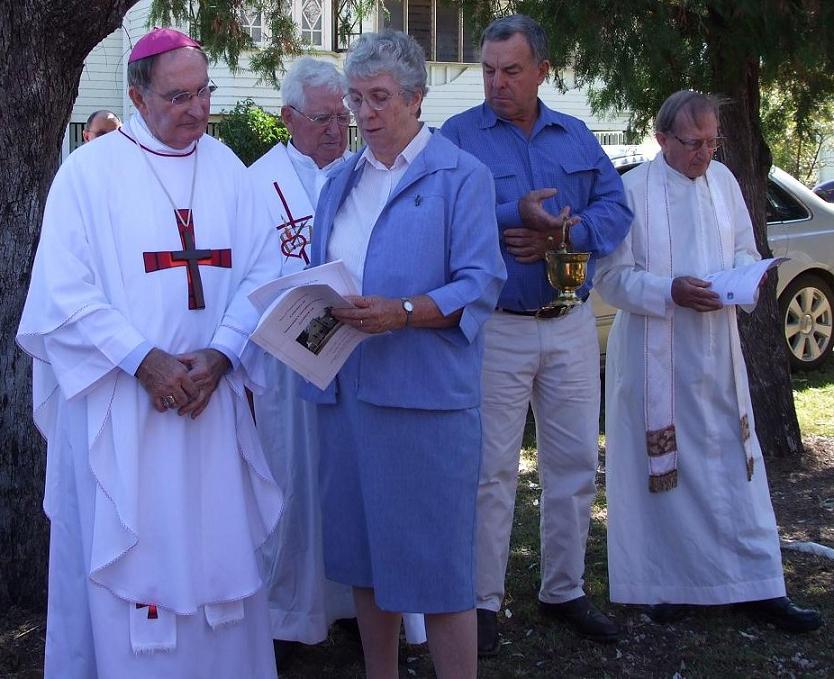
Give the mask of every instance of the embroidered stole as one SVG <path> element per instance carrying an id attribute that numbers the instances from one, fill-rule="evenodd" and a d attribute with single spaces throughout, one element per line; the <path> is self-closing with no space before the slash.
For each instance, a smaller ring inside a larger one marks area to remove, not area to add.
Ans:
<path id="1" fill-rule="evenodd" d="M 668 491 L 676 487 L 678 481 L 675 418 L 674 324 L 675 308 L 667 318 L 644 317 L 644 344 L 645 388 L 644 411 L 647 451 L 649 467 L 649 491 L 654 492 Z M 645 206 L 645 263 L 648 272 L 671 279 L 673 275 L 671 222 L 665 161 L 660 153 L 649 165 L 646 175 Z M 739 427 L 746 459 L 748 481 L 752 478 L 753 468 L 751 432 L 752 416 L 746 412 L 746 377 L 738 330 L 735 307 L 717 312 L 727 314 L 729 333 L 726 339 L 730 346 L 736 395 L 739 409 Z M 719 235 L 722 270 L 733 269 L 735 252 L 734 231 L 723 189 L 717 181 L 709 182 L 709 171 L 705 176 Z"/>
<path id="2" fill-rule="evenodd" d="M 302 269 L 308 264 L 311 246 L 314 209 L 288 154 L 287 149 L 280 148 L 273 151 L 273 162 L 274 170 L 271 182 L 271 198 L 268 203 L 270 212 L 279 235 L 282 263 L 281 275 L 286 275 Z"/>

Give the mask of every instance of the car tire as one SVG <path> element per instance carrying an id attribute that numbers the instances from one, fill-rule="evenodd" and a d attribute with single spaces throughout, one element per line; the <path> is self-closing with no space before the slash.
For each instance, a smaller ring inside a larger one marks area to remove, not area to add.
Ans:
<path id="1" fill-rule="evenodd" d="M 792 369 L 809 370 L 818 368 L 829 356 L 834 346 L 834 336 L 832 336 L 832 326 L 834 307 L 834 293 L 830 284 L 820 277 L 812 274 L 802 274 L 788 285 L 779 297 L 779 306 L 783 327 L 783 332 L 788 350 Z"/>

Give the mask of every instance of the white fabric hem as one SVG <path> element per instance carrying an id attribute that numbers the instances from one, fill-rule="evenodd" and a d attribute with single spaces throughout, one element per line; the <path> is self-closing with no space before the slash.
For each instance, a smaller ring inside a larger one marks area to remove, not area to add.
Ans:
<path id="1" fill-rule="evenodd" d="M 325 615 L 318 615 L 307 612 L 288 611 L 270 606 L 269 612 L 270 620 L 270 628 L 273 639 L 298 642 L 309 645 L 317 644 L 326 640 L 328 635 L 328 625 Z"/>
<path id="2" fill-rule="evenodd" d="M 699 587 L 687 587 L 679 585 L 657 586 L 610 584 L 610 598 L 613 603 L 653 605 L 664 603 L 672 604 L 713 605 L 731 604 L 782 597 L 786 595 L 784 577 L 780 575 L 769 579 Z"/>

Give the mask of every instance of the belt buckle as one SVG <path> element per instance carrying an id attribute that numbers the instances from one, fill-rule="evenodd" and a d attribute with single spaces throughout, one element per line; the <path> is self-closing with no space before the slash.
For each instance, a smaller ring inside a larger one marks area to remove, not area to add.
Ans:
<path id="1" fill-rule="evenodd" d="M 563 305 L 547 305 L 537 310 L 535 314 L 535 318 L 541 320 L 545 320 L 563 317 L 569 313 L 576 305 L 571 306 Z"/>

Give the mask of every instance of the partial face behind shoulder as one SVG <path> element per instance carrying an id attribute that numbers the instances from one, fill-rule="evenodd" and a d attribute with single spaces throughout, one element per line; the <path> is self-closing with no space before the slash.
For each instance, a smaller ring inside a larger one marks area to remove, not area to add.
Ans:
<path id="1" fill-rule="evenodd" d="M 82 135 L 85 142 L 91 141 L 110 132 L 117 130 L 121 125 L 118 118 L 111 114 L 97 115 L 92 122 L 89 129 L 82 132 Z"/>
<path id="2" fill-rule="evenodd" d="M 669 166 L 691 179 L 695 179 L 705 174 L 711 161 L 715 149 L 708 142 L 713 142 L 718 136 L 719 124 L 715 115 L 711 113 L 701 115 L 698 119 L 694 119 L 686 110 L 678 112 L 671 132 L 664 133 L 660 132 L 656 133 L 656 138 L 661 147 L 665 160 Z M 703 142 L 697 150 L 691 149 L 698 142 Z"/>
<path id="3" fill-rule="evenodd" d="M 538 88 L 546 77 L 549 69 L 549 61 L 536 62 L 532 50 L 524 35 L 518 32 L 505 41 L 484 41 L 481 57 L 485 96 L 486 101 L 501 118 L 508 120 L 528 119 L 537 115 L 537 104 Z"/>
<path id="4" fill-rule="evenodd" d="M 347 144 L 348 126 L 339 126 L 336 116 L 346 116 L 350 113 L 343 103 L 342 94 L 321 86 L 305 88 L 305 103 L 300 111 L 288 105 L 283 106 L 281 111 L 282 117 L 292 137 L 292 142 L 297 150 L 313 159 L 319 168 L 326 166 L 344 154 Z M 309 118 L 332 116 L 327 124 L 316 123 Z"/>
<path id="5" fill-rule="evenodd" d="M 153 134 L 160 141 L 173 148 L 183 149 L 198 139 L 206 130 L 210 108 L 210 94 L 206 93 L 202 97 L 195 94 L 209 84 L 206 60 L 198 50 L 191 48 L 181 48 L 159 55 L 153 66 L 150 88 L 142 92 L 132 86 L 129 91 L 131 98 Z M 184 91 L 194 95 L 183 103 L 172 104 L 171 99 Z"/>

